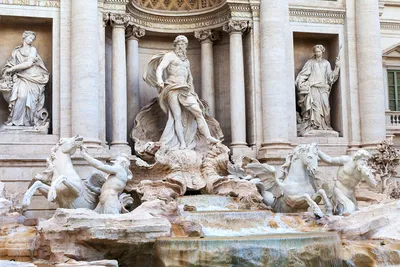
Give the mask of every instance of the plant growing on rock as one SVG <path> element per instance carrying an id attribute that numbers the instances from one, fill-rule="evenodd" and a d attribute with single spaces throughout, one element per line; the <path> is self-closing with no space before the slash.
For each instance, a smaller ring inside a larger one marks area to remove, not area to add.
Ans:
<path id="1" fill-rule="evenodd" d="M 396 168 L 400 163 L 400 157 L 397 150 L 393 146 L 393 145 L 386 140 L 377 146 L 377 152 L 372 155 L 369 162 L 371 166 L 380 177 L 381 179 L 381 193 L 384 193 L 386 189 L 390 186 L 393 181 L 393 177 L 397 174 Z"/>

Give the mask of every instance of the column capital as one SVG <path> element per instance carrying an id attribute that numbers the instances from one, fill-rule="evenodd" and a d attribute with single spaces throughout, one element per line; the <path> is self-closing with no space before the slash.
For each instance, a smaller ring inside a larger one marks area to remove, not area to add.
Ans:
<path id="1" fill-rule="evenodd" d="M 146 32 L 145 29 L 142 28 L 136 25 L 128 23 L 128 25 L 126 29 L 126 34 L 125 32 L 126 39 L 136 39 L 136 40 L 144 36 Z"/>
<path id="2" fill-rule="evenodd" d="M 220 39 L 220 35 L 218 31 L 214 31 L 214 30 L 209 29 L 207 30 L 203 30 L 195 31 L 194 34 L 195 38 L 199 40 L 201 43 L 206 42 L 214 42 Z"/>
<path id="3" fill-rule="evenodd" d="M 109 13 L 109 18 L 110 24 L 113 28 L 118 27 L 125 28 L 130 20 L 130 16 L 129 14 L 113 13 Z"/>
<path id="4" fill-rule="evenodd" d="M 108 23 L 110 18 L 110 14 L 107 12 L 102 12 L 102 19 L 103 27 L 107 27 L 106 26 Z"/>
<path id="5" fill-rule="evenodd" d="M 223 31 L 224 31 L 230 34 L 234 33 L 238 33 L 242 34 L 246 31 L 251 28 L 252 24 L 251 25 L 251 21 L 247 20 L 234 20 L 230 19 L 229 22 L 223 25 Z"/>

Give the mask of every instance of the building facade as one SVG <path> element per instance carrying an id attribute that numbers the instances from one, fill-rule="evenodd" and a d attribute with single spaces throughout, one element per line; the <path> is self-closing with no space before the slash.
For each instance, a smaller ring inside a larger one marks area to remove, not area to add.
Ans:
<path id="1" fill-rule="evenodd" d="M 361 147 L 371 149 L 389 135 L 399 145 L 400 121 L 400 0 L 394 0 L 189 0 L 185 1 L 119 0 L 0 0 L 0 68 L 5 65 L 14 47 L 20 45 L 22 33 L 27 30 L 36 32 L 35 46 L 50 74 L 50 78 L 45 90 L 45 106 L 48 111 L 50 121 L 48 133 L 0 131 L 0 180 L 5 182 L 9 197 L 20 200 L 35 174 L 43 170 L 50 151 L 60 138 L 81 134 L 92 153 L 98 158 L 106 160 L 121 152 L 132 154 L 133 143 L 130 138 L 136 115 L 153 98 L 157 96 L 157 90 L 144 83 L 142 75 L 151 57 L 159 52 L 172 49 L 172 42 L 177 35 L 184 34 L 189 38 L 188 56 L 197 94 L 208 103 L 208 112 L 218 120 L 225 135 L 224 143 L 229 146 L 234 156 L 245 154 L 276 165 L 281 164 L 289 151 L 297 144 L 317 142 L 322 150 L 333 155 L 349 154 Z M 334 135 L 299 136 L 298 131 L 300 109 L 295 81 L 303 66 L 313 55 L 313 46 L 322 44 L 326 50 L 323 56 L 333 68 L 338 57 L 340 70 L 338 79 L 329 90 L 330 120 Z M 39 196 L 35 198 L 27 215 L 51 215 L 55 207 Z M 0 124 L 4 124 L 9 114 L 7 102 L 0 98 Z M 322 172 L 327 176 L 334 176 L 335 168 L 324 167 Z M 86 166 L 85 162 L 76 154 L 76 166 Z"/>

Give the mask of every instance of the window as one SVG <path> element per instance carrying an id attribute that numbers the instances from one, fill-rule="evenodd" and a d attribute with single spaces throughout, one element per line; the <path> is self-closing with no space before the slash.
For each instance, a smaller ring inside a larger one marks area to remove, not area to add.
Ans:
<path id="1" fill-rule="evenodd" d="M 388 91 L 389 105 L 389 109 L 392 111 L 400 111 L 400 94 L 399 96 L 400 90 L 400 70 L 388 70 Z"/>

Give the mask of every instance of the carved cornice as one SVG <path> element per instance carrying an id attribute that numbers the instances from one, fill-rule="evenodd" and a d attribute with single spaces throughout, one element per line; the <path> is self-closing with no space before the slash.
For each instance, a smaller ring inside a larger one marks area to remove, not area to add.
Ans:
<path id="1" fill-rule="evenodd" d="M 125 28 L 127 26 L 131 19 L 129 15 L 130 14 L 113 13 L 109 13 L 109 17 L 110 25 L 113 27 L 121 27 Z"/>
<path id="2" fill-rule="evenodd" d="M 251 7 L 251 11 L 252 13 L 253 19 L 261 17 L 260 16 L 260 5 L 257 5 L 253 4 L 249 7 Z"/>
<path id="3" fill-rule="evenodd" d="M 386 20 L 388 21 L 381 21 L 380 23 L 380 27 L 381 29 L 390 30 L 400 30 L 400 21 L 392 21 Z"/>
<path id="4" fill-rule="evenodd" d="M 202 30 L 220 28 L 230 20 L 228 19 L 253 21 L 253 16 L 259 14 L 259 5 L 253 2 L 251 5 L 242 1 L 231 0 L 227 1 L 225 0 L 218 5 L 213 7 L 183 12 L 179 11 L 174 12 L 162 10 L 150 10 L 137 5 L 136 1 L 130 1 L 127 6 L 127 12 L 131 15 L 133 23 L 149 31 L 156 32 L 181 33 L 187 33 Z"/>
<path id="5" fill-rule="evenodd" d="M 290 8 L 289 11 L 290 17 L 290 21 L 293 22 L 314 23 L 331 24 L 344 24 L 346 15 L 345 10 L 331 10 L 327 9 L 323 10 L 319 9 L 299 8 Z"/>
<path id="6" fill-rule="evenodd" d="M 249 29 L 251 28 L 251 21 L 247 20 L 229 20 L 229 22 L 223 25 L 223 31 L 224 31 L 230 34 L 233 33 L 243 33 Z"/>
<path id="7" fill-rule="evenodd" d="M 234 19 L 250 19 L 253 17 L 251 5 L 246 5 L 235 3 L 231 3 L 229 4 L 228 4 L 231 11 L 231 17 Z"/>
<path id="8" fill-rule="evenodd" d="M 145 29 L 141 28 L 136 25 L 134 25 L 130 23 L 128 23 L 128 25 L 126 29 L 126 38 L 133 38 L 138 39 L 144 36 L 145 34 Z"/>
<path id="9" fill-rule="evenodd" d="M 194 34 L 195 38 L 197 39 L 201 42 L 207 41 L 214 42 L 220 39 L 220 35 L 218 31 L 208 30 L 202 30 L 200 31 L 195 31 Z"/>

